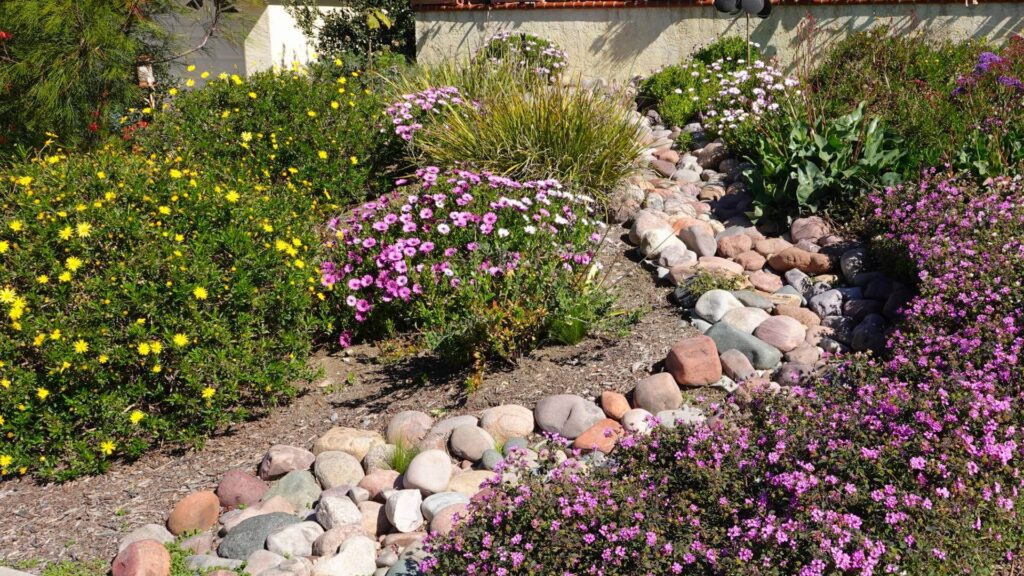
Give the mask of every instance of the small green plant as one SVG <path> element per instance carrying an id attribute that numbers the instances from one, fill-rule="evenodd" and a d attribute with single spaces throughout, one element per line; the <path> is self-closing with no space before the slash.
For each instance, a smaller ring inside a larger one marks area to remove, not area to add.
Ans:
<path id="1" fill-rule="evenodd" d="M 743 288 L 744 282 L 743 276 L 707 270 L 699 270 L 680 284 L 677 288 L 673 296 L 677 304 L 685 308 L 692 308 L 703 294 L 712 290 L 722 290 L 731 291 Z"/>
<path id="2" fill-rule="evenodd" d="M 47 564 L 40 572 L 41 576 L 102 576 L 108 573 L 109 565 L 102 560 L 97 559 L 89 561 L 72 561 L 68 560 Z M 32 568 L 39 565 L 37 561 L 34 566 L 26 566 L 26 568 Z"/>
<path id="3" fill-rule="evenodd" d="M 694 52 L 693 59 L 708 66 L 713 66 L 717 61 L 723 70 L 728 71 L 738 69 L 743 61 L 749 61 L 760 59 L 762 55 L 759 48 L 747 42 L 745 38 L 733 35 L 720 38 L 708 45 L 700 48 Z"/>
<path id="4" fill-rule="evenodd" d="M 854 201 L 871 187 L 893 185 L 901 180 L 901 162 L 905 155 L 901 139 L 885 128 L 879 118 L 866 119 L 863 104 L 844 116 L 809 123 L 798 115 L 780 114 L 781 130 L 762 130 L 756 155 L 761 168 L 749 174 L 754 194 L 752 219 L 786 220 L 822 210 L 843 213 L 850 210 Z"/>
<path id="5" fill-rule="evenodd" d="M 395 443 L 395 449 L 389 456 L 387 463 L 390 469 L 403 474 L 407 471 L 409 465 L 415 456 L 419 453 L 419 449 L 414 446 L 407 446 L 401 442 Z"/>

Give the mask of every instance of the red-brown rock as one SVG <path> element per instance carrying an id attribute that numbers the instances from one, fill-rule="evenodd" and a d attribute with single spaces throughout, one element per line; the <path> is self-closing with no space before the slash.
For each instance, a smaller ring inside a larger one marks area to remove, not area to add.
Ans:
<path id="1" fill-rule="evenodd" d="M 112 576 L 167 576 L 170 572 L 171 557 L 164 545 L 154 540 L 142 540 L 130 544 L 115 557 L 111 569 Z"/>
<path id="2" fill-rule="evenodd" d="M 608 417 L 617 420 L 621 420 L 622 416 L 631 408 L 627 399 L 623 394 L 613 391 L 604 391 L 601 395 L 601 406 L 605 413 Z"/>
<path id="3" fill-rule="evenodd" d="M 760 254 L 766 257 L 785 250 L 793 246 L 792 244 L 780 238 L 765 238 L 754 243 L 754 250 Z"/>
<path id="4" fill-rule="evenodd" d="M 768 259 L 768 264 L 774 269 L 780 272 L 785 272 L 795 268 L 812 275 L 828 272 L 832 267 L 832 260 L 825 254 L 809 252 L 796 247 L 791 247 L 771 255 Z"/>
<path id="5" fill-rule="evenodd" d="M 248 506 L 257 503 L 262 499 L 269 487 L 267 483 L 253 475 L 241 470 L 229 470 L 223 477 L 216 490 L 216 494 L 222 507 L 230 510 L 242 505 Z"/>
<path id="6" fill-rule="evenodd" d="M 762 269 L 766 262 L 766 258 L 755 251 L 750 250 L 737 255 L 732 258 L 736 263 L 741 265 L 746 271 L 756 271 Z"/>
<path id="7" fill-rule="evenodd" d="M 697 336 L 680 342 L 673 346 L 668 355 L 665 362 L 666 369 L 675 379 L 680 386 L 701 386 L 711 384 L 720 380 L 722 376 L 722 368 L 715 343 L 709 336 Z"/>
<path id="8" fill-rule="evenodd" d="M 753 243 L 750 237 L 744 234 L 735 234 L 737 235 L 723 237 L 718 242 L 718 255 L 728 258 L 734 258 L 740 254 L 751 250 Z"/>
<path id="9" fill-rule="evenodd" d="M 575 439 L 573 444 L 574 448 L 583 450 L 596 449 L 606 454 L 610 453 L 613 449 L 617 441 L 624 433 L 622 426 L 617 421 L 607 418 L 598 422 Z"/>
<path id="10" fill-rule="evenodd" d="M 376 470 L 364 476 L 359 482 L 358 486 L 368 491 L 371 501 L 377 498 L 383 490 L 396 488 L 397 480 L 400 475 L 399 472 L 392 470 Z"/>
<path id="11" fill-rule="evenodd" d="M 168 518 L 167 527 L 170 532 L 175 535 L 194 530 L 204 530 L 216 524 L 219 517 L 220 503 L 216 493 L 208 491 L 202 491 L 190 494 L 177 503 Z"/>

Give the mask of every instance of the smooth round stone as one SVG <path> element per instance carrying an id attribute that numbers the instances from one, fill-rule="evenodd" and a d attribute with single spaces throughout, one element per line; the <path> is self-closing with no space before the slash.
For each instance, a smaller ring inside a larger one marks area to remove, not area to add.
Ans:
<path id="1" fill-rule="evenodd" d="M 764 292 L 770 293 L 775 292 L 783 287 L 783 282 L 779 276 L 770 272 L 759 270 L 754 272 L 748 273 L 747 278 L 754 287 Z"/>
<path id="2" fill-rule="evenodd" d="M 656 258 L 665 247 L 671 244 L 682 244 L 682 241 L 676 237 L 671 228 L 656 228 L 645 233 L 640 243 L 639 250 L 642 255 L 647 258 Z"/>
<path id="3" fill-rule="evenodd" d="M 721 378 L 722 372 L 717 348 L 714 340 L 706 336 L 695 336 L 676 343 L 670 350 L 665 360 L 665 368 L 679 386 L 695 387 L 707 385 L 715 382 Z M 645 406 L 637 402 L 637 406 L 655 412 L 666 409 L 675 409 L 679 405 L 660 407 L 656 410 L 651 410 L 651 405 Z M 663 380 L 658 389 L 670 394 L 667 390 L 667 384 Z"/>
<path id="4" fill-rule="evenodd" d="M 652 413 L 641 408 L 628 410 L 622 417 L 622 424 L 626 431 L 637 434 L 646 435 L 651 431 L 652 427 L 650 419 L 654 417 Z"/>
<path id="5" fill-rule="evenodd" d="M 737 298 L 727 291 L 715 289 L 704 293 L 698 300 L 695 306 L 695 310 L 700 317 L 713 324 L 719 322 L 728 311 L 734 309 L 743 307 L 743 305 Z"/>
<path id="6" fill-rule="evenodd" d="M 820 325 L 821 320 L 815 313 L 808 309 L 797 306 L 785 305 L 776 306 L 774 313 L 777 315 L 789 316 L 797 320 L 807 328 Z"/>
<path id="7" fill-rule="evenodd" d="M 301 510 L 312 506 L 319 498 L 322 491 L 320 486 L 314 476 L 308 471 L 303 470 L 290 472 L 271 486 L 262 499 L 265 501 L 275 496 L 280 496 L 290 503 L 296 510 Z"/>
<path id="8" fill-rule="evenodd" d="M 377 568 L 376 563 L 376 542 L 364 536 L 353 536 L 341 544 L 336 555 L 330 557 L 318 559 L 313 568 L 312 576 L 365 576 L 374 573 Z"/>
<path id="9" fill-rule="evenodd" d="M 795 289 L 806 297 L 809 297 L 814 284 L 813 280 L 805 273 L 798 269 L 795 268 L 785 272 L 784 276 L 787 284 Z"/>
<path id="10" fill-rule="evenodd" d="M 496 442 L 504 442 L 507 438 L 520 437 L 526 437 L 534 431 L 535 424 L 533 411 L 523 406 L 511 404 L 499 406 L 485 410 L 480 416 L 479 427 L 487 432 Z"/>
<path id="11" fill-rule="evenodd" d="M 279 513 L 294 514 L 297 510 L 289 501 L 280 496 L 272 496 L 254 505 L 241 509 L 236 509 L 221 516 L 220 520 L 223 526 L 223 530 L 226 532 L 232 531 L 234 527 L 248 519 L 259 515 L 273 513 Z"/>
<path id="12" fill-rule="evenodd" d="M 482 455 L 481 459 L 481 463 L 484 468 L 488 470 L 494 470 L 503 460 L 501 453 L 494 449 L 486 449 Z"/>
<path id="13" fill-rule="evenodd" d="M 447 418 L 436 423 L 431 429 L 429 433 L 435 435 L 447 436 L 455 429 L 464 425 L 478 425 L 478 417 L 470 415 L 462 415 Z"/>
<path id="14" fill-rule="evenodd" d="M 119 552 L 112 563 L 111 570 L 112 576 L 166 576 L 170 573 L 171 563 L 170 554 L 163 544 L 154 540 L 140 540 L 130 544 Z M 0 568 L 0 573 L 8 569 Z"/>
<path id="15" fill-rule="evenodd" d="M 786 353 L 785 358 L 787 362 L 812 366 L 817 363 L 821 356 L 821 349 L 816 346 L 809 345 L 805 342 L 796 348 Z"/>
<path id="16" fill-rule="evenodd" d="M 348 490 L 346 494 L 353 502 L 357 503 L 369 500 L 370 498 L 370 492 L 364 488 L 357 485 L 358 486 L 348 486 Z"/>
<path id="17" fill-rule="evenodd" d="M 218 554 L 224 558 L 243 560 L 256 551 L 264 548 L 268 536 L 284 527 L 298 523 L 299 519 L 290 514 L 280 513 L 269 513 L 250 518 L 240 523 L 229 531 L 218 547 Z"/>
<path id="18" fill-rule="evenodd" d="M 323 495 L 316 508 L 316 518 L 320 525 L 328 530 L 337 527 L 353 524 L 359 524 L 362 520 L 362 515 L 357 505 L 346 495 L 332 491 Z"/>
<path id="19" fill-rule="evenodd" d="M 514 449 L 524 450 L 528 449 L 528 441 L 524 438 L 510 438 L 504 442 L 502 449 L 504 456 L 508 456 L 512 451 Z"/>
<path id="20" fill-rule="evenodd" d="M 449 443 L 452 454 L 458 457 L 477 462 L 482 458 L 484 452 L 489 449 L 493 449 L 496 443 L 493 437 L 485 430 L 477 426 L 463 426 L 454 430 L 450 436 Z"/>
<path id="21" fill-rule="evenodd" d="M 577 395 L 564 394 L 545 397 L 538 402 L 534 410 L 535 421 L 543 431 L 556 434 L 568 439 L 574 439 L 605 417 L 604 413 L 599 406 Z"/>
<path id="22" fill-rule="evenodd" d="M 767 343 L 752 335 L 741 332 L 726 324 L 720 323 L 713 326 L 705 334 L 712 339 L 720 350 L 735 349 L 744 354 L 755 369 L 765 369 L 774 368 L 781 359 L 781 351 Z"/>
<path id="23" fill-rule="evenodd" d="M 416 455 L 410 463 L 403 478 L 404 487 L 418 489 L 428 493 L 436 493 L 445 491 L 449 484 L 452 474 L 451 460 L 446 452 L 439 450 L 427 450 Z"/>
<path id="24" fill-rule="evenodd" d="M 305 521 L 285 527 L 269 535 L 266 541 L 267 550 L 286 557 L 307 556 L 312 555 L 312 545 L 325 531 L 317 522 Z"/>
<path id="25" fill-rule="evenodd" d="M 367 491 L 367 499 L 375 499 L 386 490 L 398 488 L 400 474 L 397 470 L 375 470 L 362 478 L 357 487 Z"/>
<path id="26" fill-rule="evenodd" d="M 828 224 L 820 217 L 816 216 L 810 216 L 803 218 L 799 218 L 793 221 L 791 228 L 790 235 L 794 242 L 798 242 L 802 240 L 816 241 L 821 238 L 831 233 Z"/>
<path id="27" fill-rule="evenodd" d="M 163 526 L 156 524 L 146 524 L 134 530 L 124 537 L 119 543 L 118 548 L 118 552 L 123 550 L 132 543 L 144 540 L 154 540 L 162 544 L 175 541 L 174 535 Z"/>
<path id="28" fill-rule="evenodd" d="M 735 297 L 746 307 L 751 307 L 760 309 L 769 312 L 773 310 L 775 306 L 769 299 L 755 292 L 748 290 L 737 290 L 729 292 Z"/>
<path id="29" fill-rule="evenodd" d="M 749 250 L 732 257 L 732 260 L 741 266 L 746 271 L 756 271 L 762 269 L 766 262 L 765 257 L 753 250 Z"/>
<path id="30" fill-rule="evenodd" d="M 809 300 L 809 307 L 819 318 L 824 318 L 830 316 L 838 316 L 842 314 L 843 296 L 839 290 L 831 289 L 814 296 Z"/>
<path id="31" fill-rule="evenodd" d="M 672 374 L 664 372 L 646 377 L 637 383 L 633 393 L 634 404 L 638 407 L 653 413 L 665 410 L 672 410 L 678 408 L 682 403 L 682 395 L 678 384 Z"/>
<path id="32" fill-rule="evenodd" d="M 328 489 L 344 485 L 356 485 L 365 476 L 362 465 L 359 460 L 347 452 L 335 451 L 328 451 L 319 453 L 314 464 L 314 475 L 324 489 Z"/>
<path id="33" fill-rule="evenodd" d="M 806 334 L 806 329 L 799 321 L 788 316 L 771 316 L 766 319 L 754 330 L 753 335 L 777 348 L 783 352 L 788 352 L 796 348 L 804 342 Z"/>
<path id="34" fill-rule="evenodd" d="M 313 565 L 311 561 L 304 557 L 287 558 L 275 567 L 260 573 L 259 576 L 310 576 L 313 569 Z M 229 574 L 221 574 L 220 576 L 232 576 Z M 212 573 L 207 576 L 218 576 Z"/>
<path id="35" fill-rule="evenodd" d="M 265 480 L 277 479 L 292 471 L 299 470 L 308 470 L 315 460 L 315 456 L 312 452 L 292 446 L 284 445 L 274 445 L 268 451 L 261 462 L 259 469 L 259 477 Z"/>
<path id="36" fill-rule="evenodd" d="M 198 530 L 202 531 L 216 524 L 220 514 L 220 503 L 216 493 L 209 491 L 202 491 L 190 494 L 177 503 L 168 517 L 167 524 L 168 530 L 173 534 L 177 535 L 185 532 Z"/>
<path id="37" fill-rule="evenodd" d="M 621 419 L 622 415 L 631 408 L 627 399 L 623 394 L 613 391 L 607 390 L 602 392 L 600 400 L 601 406 L 607 416 L 614 419 Z"/>
<path id="38" fill-rule="evenodd" d="M 687 248 L 695 253 L 699 257 L 710 256 L 714 256 L 718 249 L 718 244 L 714 237 L 706 231 L 703 227 L 697 226 L 690 226 L 680 231 L 678 235 Z"/>
<path id="39" fill-rule="evenodd" d="M 367 474 L 371 473 L 377 470 L 389 470 L 395 454 L 397 450 L 397 446 L 393 444 L 375 444 L 369 450 L 362 460 L 363 467 Z"/>
<path id="40" fill-rule="evenodd" d="M 769 313 L 759 308 L 747 307 L 743 307 L 730 310 L 722 317 L 721 322 L 727 324 L 740 331 L 751 335 L 758 326 L 770 317 Z"/>
<path id="41" fill-rule="evenodd" d="M 248 506 L 260 501 L 269 488 L 268 484 L 262 480 L 242 470 L 229 470 L 222 478 L 215 492 L 218 497 L 220 505 L 229 510 L 242 505 Z"/>
<path id="42" fill-rule="evenodd" d="M 453 477 L 448 487 L 449 491 L 460 492 L 471 497 L 481 490 L 481 485 L 485 482 L 493 480 L 498 477 L 495 473 L 490 471 L 470 470 L 461 473 Z"/>
<path id="43" fill-rule="evenodd" d="M 385 507 L 385 512 L 389 522 L 399 531 L 405 533 L 415 532 L 424 524 L 424 518 L 420 509 L 422 502 L 422 496 L 419 490 L 415 489 L 396 490 L 388 497 Z"/>
<path id="44" fill-rule="evenodd" d="M 458 492 L 442 492 L 427 497 L 421 504 L 421 511 L 423 516 L 428 522 L 433 520 L 437 513 L 445 508 L 455 504 L 469 504 L 470 498 L 465 494 Z"/>
<path id="45" fill-rule="evenodd" d="M 254 552 L 247 557 L 245 561 L 246 567 L 244 573 L 254 576 L 278 566 L 285 560 L 284 556 L 270 551 L 261 549 Z"/>
<path id="46" fill-rule="evenodd" d="M 456 503 L 439 510 L 430 523 L 430 530 L 444 535 L 449 534 L 456 523 L 454 518 L 457 514 L 461 518 L 465 518 L 468 504 L 464 503 Z"/>
<path id="47" fill-rule="evenodd" d="M 400 412 L 393 416 L 387 427 L 386 436 L 388 443 L 408 447 L 414 446 L 418 442 L 430 431 L 434 423 L 433 418 L 423 412 L 410 410 Z"/>
<path id="48" fill-rule="evenodd" d="M 361 461 L 373 445 L 386 443 L 383 437 L 378 432 L 352 428 L 336 427 L 323 434 L 315 443 L 312 451 L 315 455 L 325 451 L 340 451 L 347 452 Z"/>

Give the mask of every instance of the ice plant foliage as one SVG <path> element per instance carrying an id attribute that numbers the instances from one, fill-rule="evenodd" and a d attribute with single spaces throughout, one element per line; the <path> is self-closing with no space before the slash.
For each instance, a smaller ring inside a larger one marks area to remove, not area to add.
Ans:
<path id="1" fill-rule="evenodd" d="M 414 182 L 399 181 L 400 187 L 391 194 L 360 206 L 349 218 L 330 221 L 329 258 L 321 264 L 322 284 L 331 289 L 340 307 L 341 345 L 347 345 L 360 335 L 380 336 L 382 326 L 393 332 L 413 331 L 425 336 L 429 347 L 455 348 L 455 353 L 477 352 L 505 357 L 523 345 L 488 341 L 500 337 L 501 322 L 485 335 L 478 334 L 482 322 L 508 313 L 509 338 L 533 340 L 536 333 L 518 334 L 520 323 L 542 325 L 546 317 L 557 312 L 556 294 L 582 283 L 591 267 L 600 224 L 590 218 L 590 199 L 569 193 L 554 180 L 519 182 L 499 176 L 456 170 L 448 173 L 430 166 L 418 171 Z"/>
<path id="2" fill-rule="evenodd" d="M 754 391 L 743 417 L 624 440 L 611 465 L 588 472 L 567 464 L 520 475 L 520 485 L 498 485 L 471 505 L 468 517 L 449 537 L 431 536 L 432 557 L 423 564 L 430 574 L 664 575 L 679 574 L 798 576 L 903 574 L 916 575 L 989 574 L 1012 562 L 1024 539 L 1017 514 L 1021 485 L 1021 390 L 1024 341 L 1024 188 L 1020 180 L 998 179 L 981 189 L 931 175 L 918 187 L 892 188 L 872 196 L 881 233 L 903 245 L 919 271 L 919 295 L 905 308 L 905 320 L 890 338 L 885 360 L 848 360 L 812 388 L 791 388 L 786 395 Z"/>

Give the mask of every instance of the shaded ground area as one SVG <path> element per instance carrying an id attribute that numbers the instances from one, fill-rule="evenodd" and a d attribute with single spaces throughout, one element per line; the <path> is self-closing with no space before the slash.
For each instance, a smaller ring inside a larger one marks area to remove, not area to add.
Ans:
<path id="1" fill-rule="evenodd" d="M 549 346 L 521 359 L 513 369 L 491 371 L 476 394 L 466 395 L 463 375 L 445 374 L 443 368 L 418 365 L 386 366 L 373 360 L 379 351 L 370 347 L 353 348 L 345 355 L 322 355 L 310 360 L 324 369 L 319 381 L 300 384 L 302 392 L 294 402 L 261 419 L 237 424 L 209 440 L 202 450 L 178 449 L 152 453 L 135 462 L 115 464 L 107 474 L 59 484 L 41 485 L 29 479 L 0 483 L 0 562 L 111 559 L 121 536 L 144 523 L 163 523 L 174 502 L 193 490 L 212 489 L 226 471 L 236 468 L 254 469 L 267 448 L 278 442 L 306 447 L 333 425 L 383 430 L 391 414 L 410 408 L 440 416 L 474 412 L 497 404 L 516 403 L 531 406 L 544 395 L 567 392 L 593 398 L 606 388 L 625 392 L 664 358 L 671 344 L 692 330 L 667 301 L 668 288 L 655 286 L 648 271 L 626 257 L 629 247 L 619 239 L 610 240 L 602 256 L 622 309 L 647 311 L 638 323 L 629 328 L 629 334 L 610 334 L 587 339 L 575 346 Z"/>

